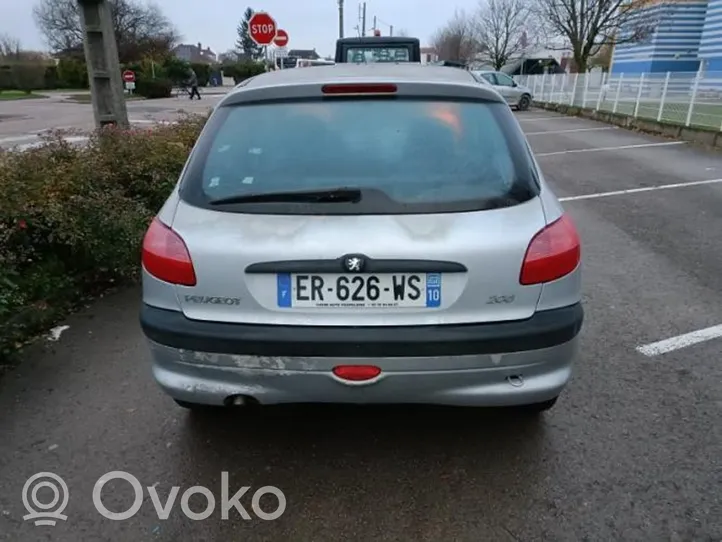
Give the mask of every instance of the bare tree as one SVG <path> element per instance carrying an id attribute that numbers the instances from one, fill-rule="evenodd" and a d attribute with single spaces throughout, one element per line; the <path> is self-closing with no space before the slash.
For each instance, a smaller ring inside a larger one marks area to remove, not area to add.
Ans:
<path id="1" fill-rule="evenodd" d="M 43 52 L 23 49 L 20 41 L 16 38 L 8 34 L 0 34 L 0 61 L 19 62 L 42 62 L 48 59 Z"/>
<path id="2" fill-rule="evenodd" d="M 21 51 L 21 45 L 19 40 L 8 34 L 0 34 L 0 59 L 6 59 L 13 58 L 19 55 Z"/>
<path id="3" fill-rule="evenodd" d="M 402 28 L 395 32 L 395 34 L 396 36 L 401 37 L 409 37 L 409 33 L 407 29 L 406 28 Z"/>
<path id="4" fill-rule="evenodd" d="M 474 22 L 474 31 L 477 39 L 481 46 L 480 55 L 493 65 L 495 70 L 499 70 L 512 59 L 519 56 L 527 47 L 538 41 L 536 29 L 541 26 L 534 22 L 535 13 L 529 0 L 481 0 Z"/>
<path id="5" fill-rule="evenodd" d="M 177 34 L 172 24 L 156 4 L 147 5 L 137 0 L 109 0 L 120 58 L 122 62 L 137 60 L 144 55 L 154 55 L 160 52 L 167 52 L 177 39 Z M 44 35 L 50 48 L 56 52 L 82 51 L 83 37 L 77 0 L 42 0 L 34 9 L 35 22 Z"/>
<path id="6" fill-rule="evenodd" d="M 432 44 L 435 49 L 440 60 L 446 60 L 468 62 L 472 60 L 478 51 L 479 45 L 475 38 L 472 20 L 464 11 L 457 10 L 452 18 L 441 28 L 435 33 L 431 40 Z"/>
<path id="7" fill-rule="evenodd" d="M 537 0 L 539 13 L 548 26 L 550 31 L 565 38 L 571 49 L 575 67 L 580 72 L 587 72 L 589 65 L 589 61 L 606 45 L 641 41 L 648 38 L 654 31 L 658 22 L 658 16 L 645 16 L 643 3 L 626 0 Z"/>

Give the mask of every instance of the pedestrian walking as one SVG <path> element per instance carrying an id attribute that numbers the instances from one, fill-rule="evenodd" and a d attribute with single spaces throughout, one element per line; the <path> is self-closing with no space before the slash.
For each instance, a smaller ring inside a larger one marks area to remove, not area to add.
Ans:
<path id="1" fill-rule="evenodd" d="M 198 79 L 195 71 L 191 68 L 188 73 L 188 83 L 191 89 L 190 94 L 190 99 L 193 100 L 194 96 L 197 96 L 198 100 L 200 100 L 201 96 L 198 89 Z"/>

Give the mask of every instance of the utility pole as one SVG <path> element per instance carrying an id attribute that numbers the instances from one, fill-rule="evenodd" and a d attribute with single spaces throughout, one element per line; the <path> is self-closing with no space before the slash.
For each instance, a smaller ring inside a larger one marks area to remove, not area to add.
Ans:
<path id="1" fill-rule="evenodd" d="M 362 37 L 365 37 L 366 33 L 366 2 L 363 3 L 362 12 Z"/>
<path id="2" fill-rule="evenodd" d="M 389 27 L 389 36 L 393 36 L 393 32 L 394 26 L 387 23 L 381 20 L 376 16 L 374 16 L 373 21 L 373 28 L 372 26 L 375 36 L 378 32 L 378 36 L 380 33 L 378 25 L 380 23 Z"/>
<path id="3" fill-rule="evenodd" d="M 101 128 L 108 125 L 113 125 L 123 128 L 130 128 L 124 94 L 116 39 L 108 0 L 77 0 L 79 8 L 82 33 L 96 127 Z"/>
<path id="4" fill-rule="evenodd" d="M 338 0 L 339 20 L 339 38 L 344 38 L 344 0 Z"/>

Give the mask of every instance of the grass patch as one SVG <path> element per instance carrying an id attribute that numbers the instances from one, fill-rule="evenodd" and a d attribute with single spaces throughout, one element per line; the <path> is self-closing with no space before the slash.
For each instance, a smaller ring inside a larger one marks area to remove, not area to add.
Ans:
<path id="1" fill-rule="evenodd" d="M 582 92 L 578 92 L 572 99 L 571 93 L 554 94 L 551 100 L 537 99 L 541 102 L 565 104 L 593 109 L 608 113 L 615 113 L 632 117 L 637 109 L 637 118 L 662 122 L 675 125 L 686 126 L 690 108 L 690 101 L 680 100 L 678 96 L 666 101 L 663 106 L 660 99 L 646 100 L 642 99 L 637 108 L 636 99 L 627 96 L 619 100 L 615 109 L 615 97 L 613 92 L 609 93 L 600 100 L 598 92 L 590 92 L 584 101 Z M 691 113 L 689 127 L 711 130 L 722 131 L 722 102 L 711 99 L 707 103 L 701 98 L 694 105 Z"/>
<path id="2" fill-rule="evenodd" d="M 0 91 L 0 101 L 11 101 L 15 100 L 36 99 L 47 98 L 47 96 L 39 94 L 33 93 L 29 94 L 23 91 L 13 90 L 7 90 L 5 91 Z"/>
<path id="3" fill-rule="evenodd" d="M 660 115 L 660 109 L 661 103 L 657 101 L 641 101 L 637 113 L 637 117 L 642 119 L 657 120 L 668 123 L 685 126 L 691 103 L 671 102 L 665 103 Z M 690 127 L 704 128 L 718 130 L 722 130 L 722 103 L 698 103 L 693 106 L 690 121 Z M 620 102 L 617 106 L 616 113 L 633 116 L 636 108 L 635 102 Z M 602 101 L 600 110 L 608 112 L 614 111 L 614 101 Z"/>

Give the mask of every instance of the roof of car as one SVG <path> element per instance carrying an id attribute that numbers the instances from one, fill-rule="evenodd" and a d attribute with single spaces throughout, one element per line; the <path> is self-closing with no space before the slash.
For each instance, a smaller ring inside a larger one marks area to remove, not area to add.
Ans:
<path id="1" fill-rule="evenodd" d="M 399 83 L 408 82 L 445 82 L 474 83 L 474 79 L 467 71 L 456 68 L 424 65 L 413 63 L 370 63 L 366 64 L 340 63 L 334 65 L 324 66 L 318 66 L 311 68 L 297 68 L 278 70 L 254 77 L 237 90 L 250 89 L 256 87 L 277 86 L 291 84 L 339 82 L 350 79 L 374 81 L 379 79 L 393 80 Z"/>
<path id="2" fill-rule="evenodd" d="M 419 42 L 419 38 L 396 36 L 368 36 L 364 37 L 352 37 L 340 38 L 337 40 L 337 44 L 368 44 L 366 43 L 375 44 L 400 44 L 414 42 L 414 43 Z"/>
<path id="3" fill-rule="evenodd" d="M 326 84 L 353 83 L 389 83 L 401 85 L 421 86 L 432 85 L 439 96 L 472 97 L 501 102 L 505 101 L 490 85 L 483 85 L 468 71 L 453 67 L 432 66 L 415 63 L 374 63 L 362 64 L 342 63 L 334 65 L 284 69 L 260 74 L 241 83 L 228 93 L 215 107 L 220 108 L 244 103 L 286 98 L 290 96 L 300 97 L 316 96 L 314 87 Z"/>

